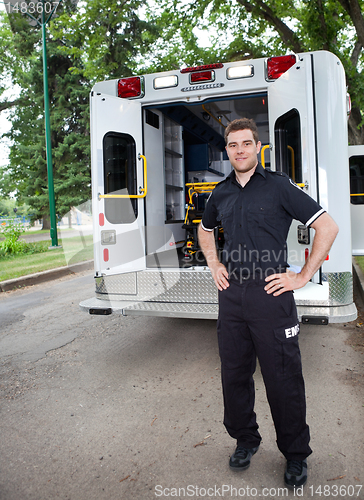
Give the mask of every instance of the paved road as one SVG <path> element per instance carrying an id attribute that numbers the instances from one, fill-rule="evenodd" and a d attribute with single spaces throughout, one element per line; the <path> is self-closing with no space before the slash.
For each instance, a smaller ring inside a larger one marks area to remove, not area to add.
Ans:
<path id="1" fill-rule="evenodd" d="M 282 480 L 284 461 L 275 444 L 275 436 L 260 372 L 256 372 L 256 406 L 263 442 L 249 469 L 242 473 L 230 472 L 226 463 L 235 445 L 223 429 L 219 362 L 214 321 L 112 316 L 104 317 L 90 316 L 78 309 L 78 302 L 93 295 L 92 275 L 88 273 L 20 290 L 0 294 L 0 392 L 1 396 L 0 485 L 0 500 L 94 500 L 146 500 L 158 498 L 244 498 L 261 497 L 276 499 L 287 497 Z M 364 498 L 364 487 L 358 496 L 359 488 L 364 482 L 363 418 L 364 372 L 361 328 L 354 324 L 318 327 L 303 325 L 300 337 L 307 391 L 308 419 L 311 429 L 313 454 L 309 461 L 309 481 L 301 498 Z M 297 498 L 292 492 L 287 498 Z"/>

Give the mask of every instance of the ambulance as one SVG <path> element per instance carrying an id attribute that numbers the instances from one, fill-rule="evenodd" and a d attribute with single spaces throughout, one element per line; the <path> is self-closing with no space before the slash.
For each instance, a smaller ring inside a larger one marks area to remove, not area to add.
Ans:
<path id="1" fill-rule="evenodd" d="M 216 319 L 218 312 L 218 292 L 197 241 L 197 229 L 208 197 L 216 185 L 230 173 L 232 168 L 225 152 L 224 131 L 230 120 L 245 117 L 254 119 L 258 127 L 262 146 L 260 161 L 264 167 L 285 172 L 303 190 L 329 212 L 341 230 L 323 265 L 306 286 L 294 292 L 300 320 L 304 323 L 325 324 L 351 321 L 357 317 L 353 296 L 351 229 L 351 207 L 347 125 L 348 105 L 344 69 L 339 59 L 327 51 L 317 52 L 214 64 L 98 82 L 93 88 L 90 97 L 91 119 L 91 155 L 94 240 L 95 296 L 81 303 L 80 307 L 92 314 L 119 314 L 188 318 Z M 314 231 L 294 219 L 288 237 L 288 265 L 298 273 L 311 253 Z M 363 194 L 363 164 L 353 161 L 350 172 L 362 178 L 357 187 Z M 222 228 L 216 227 L 215 232 L 218 253 L 223 250 L 224 236 Z M 356 196 L 359 208 L 364 198 Z"/>
<path id="2" fill-rule="evenodd" d="M 349 146 L 349 160 L 350 182 L 351 217 L 352 245 L 352 251 L 353 255 L 364 255 L 364 145 L 358 145 L 354 146 Z"/>

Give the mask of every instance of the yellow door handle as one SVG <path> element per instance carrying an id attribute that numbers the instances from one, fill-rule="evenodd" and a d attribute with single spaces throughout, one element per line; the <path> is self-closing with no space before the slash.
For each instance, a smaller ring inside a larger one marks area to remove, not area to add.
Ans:
<path id="1" fill-rule="evenodd" d="M 144 187 L 139 187 L 139 193 L 141 194 L 133 195 L 115 195 L 109 194 L 103 195 L 99 194 L 99 199 L 115 199 L 119 198 L 136 199 L 145 198 L 147 193 L 147 160 L 145 156 L 139 153 L 138 158 L 139 159 L 143 159 L 144 171 Z"/>

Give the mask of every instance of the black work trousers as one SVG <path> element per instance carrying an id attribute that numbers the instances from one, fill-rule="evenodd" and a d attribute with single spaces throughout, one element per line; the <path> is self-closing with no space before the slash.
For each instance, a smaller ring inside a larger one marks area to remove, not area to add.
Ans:
<path id="1" fill-rule="evenodd" d="M 305 392 L 298 338 L 299 328 L 296 307 L 292 292 L 286 292 L 276 297 L 264 291 L 265 280 L 248 279 L 237 282 L 230 280 L 230 286 L 219 293 L 218 343 L 221 361 L 224 404 L 224 424 L 230 436 L 237 440 L 237 444 L 247 448 L 257 447 L 261 440 L 254 410 L 255 394 L 253 375 L 256 368 L 256 358 L 258 358 L 276 431 L 278 448 L 287 459 L 302 460 L 312 453 L 309 445 L 309 428 L 306 422 L 306 411 Z"/>

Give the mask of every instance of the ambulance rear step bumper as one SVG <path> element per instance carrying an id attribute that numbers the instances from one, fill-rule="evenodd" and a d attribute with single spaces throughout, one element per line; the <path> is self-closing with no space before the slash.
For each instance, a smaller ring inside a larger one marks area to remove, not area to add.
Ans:
<path id="1" fill-rule="evenodd" d="M 111 312 L 115 314 L 130 315 L 136 316 L 137 315 L 150 316 L 171 317 L 197 319 L 212 319 L 216 320 L 218 315 L 218 304 L 212 304 L 175 303 L 141 302 L 134 303 L 129 301 L 109 301 L 96 298 L 92 298 L 79 303 L 80 309 L 91 314 L 103 315 L 107 315 Z"/>
<path id="2" fill-rule="evenodd" d="M 148 316 L 171 317 L 197 319 L 211 319 L 216 320 L 218 315 L 218 304 L 181 303 L 165 302 L 139 302 L 133 303 L 129 301 L 110 301 L 93 298 L 80 303 L 80 308 L 85 311 L 91 314 L 108 314 L 112 313 L 117 314 L 139 316 Z M 320 307 L 308 306 L 297 306 L 297 309 L 300 322 L 317 324 L 338 323 L 350 322 L 356 319 L 357 313 L 355 303 L 342 306 L 324 306 Z"/>

